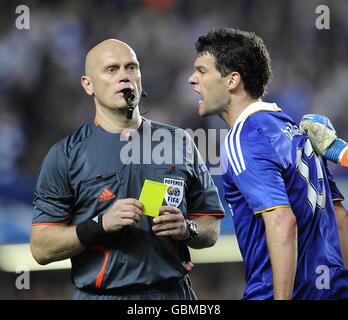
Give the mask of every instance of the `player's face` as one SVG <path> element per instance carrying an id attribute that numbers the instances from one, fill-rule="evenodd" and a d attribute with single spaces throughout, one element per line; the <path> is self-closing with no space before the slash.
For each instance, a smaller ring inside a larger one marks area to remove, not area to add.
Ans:
<path id="1" fill-rule="evenodd" d="M 135 106 L 138 102 L 142 91 L 141 84 L 141 74 L 137 58 L 133 50 L 124 45 L 120 44 L 121 45 L 113 45 L 108 47 L 99 55 L 95 65 L 92 78 L 94 95 L 100 105 L 109 108 L 126 108 L 127 104 L 121 91 L 127 87 L 133 90 L 135 97 Z"/>
<path id="2" fill-rule="evenodd" d="M 208 53 L 197 56 L 194 64 L 195 72 L 189 77 L 188 81 L 192 87 L 193 90 L 200 95 L 202 99 L 198 101 L 199 115 L 202 117 L 215 114 L 220 114 L 224 108 L 229 102 L 230 96 L 226 82 L 226 78 L 222 77 L 220 73 L 215 66 L 215 57 Z"/>

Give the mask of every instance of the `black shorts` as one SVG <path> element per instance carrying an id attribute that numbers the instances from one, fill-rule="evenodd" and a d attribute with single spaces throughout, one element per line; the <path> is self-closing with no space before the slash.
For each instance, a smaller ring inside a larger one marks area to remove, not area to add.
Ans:
<path id="1" fill-rule="evenodd" d="M 73 300 L 197 300 L 196 295 L 192 288 L 189 276 L 185 276 L 184 278 L 177 281 L 165 282 L 160 285 L 143 287 L 145 286 L 132 286 L 128 288 L 119 288 L 102 290 L 83 288 L 85 289 L 76 288 L 73 295 Z"/>

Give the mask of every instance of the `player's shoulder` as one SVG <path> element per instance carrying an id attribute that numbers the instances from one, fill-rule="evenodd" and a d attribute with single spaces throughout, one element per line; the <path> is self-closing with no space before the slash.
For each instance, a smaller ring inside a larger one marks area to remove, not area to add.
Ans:
<path id="1" fill-rule="evenodd" d="M 255 135 L 261 137 L 261 136 L 271 138 L 278 134 L 283 132 L 289 125 L 295 127 L 296 125 L 290 117 L 285 113 L 274 103 L 269 103 L 258 101 L 245 109 L 239 117 L 236 122 L 234 129 L 235 133 L 242 135 Z"/>
<path id="2" fill-rule="evenodd" d="M 93 125 L 89 122 L 82 125 L 77 129 L 69 135 L 60 140 L 54 144 L 51 148 L 49 152 L 52 153 L 62 153 L 66 156 L 69 157 L 69 155 L 74 148 L 81 143 L 83 143 L 93 132 Z"/>
<path id="3" fill-rule="evenodd" d="M 262 103 L 256 110 L 249 115 L 246 119 L 247 124 L 252 128 L 256 130 L 263 131 L 267 128 L 277 128 L 281 126 L 287 116 L 276 104 Z"/>
<path id="4" fill-rule="evenodd" d="M 297 127 L 290 117 L 283 112 L 276 104 L 266 103 L 259 101 L 248 106 L 237 119 L 233 127 L 230 131 L 225 141 L 226 147 L 232 149 L 232 153 L 237 150 L 252 154 L 259 153 L 267 154 L 273 152 L 270 147 L 277 141 L 284 141 L 287 137 L 287 132 L 289 131 L 293 132 Z M 284 143 L 283 146 L 288 146 L 289 140 L 288 143 Z"/>

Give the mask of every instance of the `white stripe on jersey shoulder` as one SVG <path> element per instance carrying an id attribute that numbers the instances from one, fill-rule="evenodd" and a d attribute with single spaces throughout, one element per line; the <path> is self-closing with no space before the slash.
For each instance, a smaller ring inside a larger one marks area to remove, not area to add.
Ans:
<path id="1" fill-rule="evenodd" d="M 245 162 L 241 148 L 240 139 L 240 134 L 244 124 L 245 120 L 244 120 L 240 123 L 239 123 L 232 128 L 227 136 L 225 140 L 225 146 L 229 161 L 231 165 L 235 175 L 237 175 L 237 176 L 246 170 Z"/>
<path id="2" fill-rule="evenodd" d="M 230 138 L 232 131 L 233 130 L 230 130 L 225 139 L 225 148 L 228 159 L 234 173 L 234 174 L 238 175 L 238 173 L 236 167 L 232 158 L 231 149 L 230 151 L 229 142 Z"/>
<path id="3" fill-rule="evenodd" d="M 246 168 L 240 141 L 240 136 L 245 120 L 252 114 L 261 111 L 265 111 L 278 112 L 283 111 L 274 103 L 266 103 L 259 100 L 251 104 L 247 107 L 242 112 L 237 119 L 234 125 L 229 132 L 225 139 L 225 147 L 227 155 L 233 171 L 236 176 L 237 176 L 247 169 Z"/>

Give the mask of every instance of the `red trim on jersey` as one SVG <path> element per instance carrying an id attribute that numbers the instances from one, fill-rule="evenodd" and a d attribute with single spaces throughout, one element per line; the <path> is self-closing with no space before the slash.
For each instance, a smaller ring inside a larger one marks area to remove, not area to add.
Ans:
<path id="1" fill-rule="evenodd" d="M 184 268 L 188 271 L 191 272 L 194 266 L 192 262 L 187 262 L 183 264 Z"/>
<path id="2" fill-rule="evenodd" d="M 98 246 L 100 247 L 95 247 L 94 249 L 102 251 L 102 252 L 104 256 L 104 261 L 101 269 L 97 276 L 96 280 L 95 285 L 97 289 L 101 288 L 102 283 L 105 273 L 107 265 L 109 258 L 109 251 L 106 247 L 102 246 Z"/>
<path id="3" fill-rule="evenodd" d="M 54 226 L 65 225 L 70 221 L 68 220 L 64 220 L 66 221 L 56 222 L 44 222 L 32 223 L 32 225 L 33 227 L 38 226 Z"/>
<path id="4" fill-rule="evenodd" d="M 212 216 L 223 217 L 226 215 L 223 213 L 189 213 L 189 216 Z"/>

